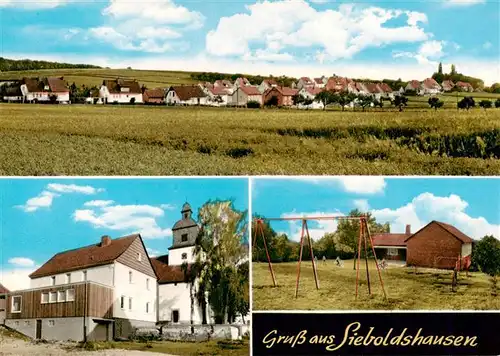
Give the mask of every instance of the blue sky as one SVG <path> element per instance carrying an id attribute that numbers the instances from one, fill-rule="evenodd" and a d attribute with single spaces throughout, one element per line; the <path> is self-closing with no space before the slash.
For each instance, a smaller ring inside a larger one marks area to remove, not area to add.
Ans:
<path id="1" fill-rule="evenodd" d="M 251 74 L 326 75 L 336 74 L 356 77 L 422 79 L 431 74 L 439 61 L 443 61 L 445 72 L 453 62 L 459 71 L 481 77 L 487 84 L 500 80 L 498 61 L 500 51 L 499 18 L 500 4 L 497 0 L 373 1 L 317 0 L 217 1 L 155 0 L 133 2 L 126 0 L 45 0 L 0 0 L 2 35 L 1 56 L 15 58 L 26 57 L 92 63 L 105 66 L 159 69 L 246 72 Z"/>
<path id="2" fill-rule="evenodd" d="M 140 232 L 150 255 L 162 255 L 168 253 L 168 248 L 172 243 L 171 227 L 181 218 L 180 210 L 186 200 L 191 204 L 195 220 L 198 209 L 209 200 L 233 200 L 237 210 L 248 211 L 248 182 L 246 178 L 224 179 L 194 178 L 196 179 L 0 179 L 0 282 L 12 290 L 19 286 L 26 286 L 28 274 L 58 252 L 93 244 L 99 242 L 101 236 L 108 235 L 114 238 Z"/>
<path id="3" fill-rule="evenodd" d="M 496 178 L 394 178 L 372 177 L 346 177 L 340 178 L 321 178 L 281 179 L 252 178 L 252 213 L 268 217 L 346 215 L 353 209 L 357 208 L 364 212 L 370 212 L 381 223 L 390 222 L 392 232 L 404 232 L 405 224 L 410 224 L 413 233 L 434 219 L 451 224 L 475 239 L 481 238 L 489 233 L 500 239 L 500 179 Z M 317 222 L 312 221 L 308 222 L 312 238 L 320 238 L 327 232 L 335 232 L 337 225 L 333 220 Z M 272 221 L 272 226 L 276 231 L 285 233 L 294 240 L 300 237 L 300 221 L 295 223 L 280 221 Z"/>

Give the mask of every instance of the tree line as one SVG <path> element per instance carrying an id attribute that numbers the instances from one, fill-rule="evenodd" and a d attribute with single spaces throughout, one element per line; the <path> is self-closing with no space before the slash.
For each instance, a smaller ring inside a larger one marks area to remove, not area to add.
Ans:
<path id="1" fill-rule="evenodd" d="M 0 57 L 0 71 L 22 71 L 31 70 L 54 69 L 98 69 L 102 67 L 92 65 L 84 64 L 73 64 L 53 62 L 48 61 L 34 60 L 24 59 L 18 60 L 14 60 Z"/>
<path id="2" fill-rule="evenodd" d="M 357 243 L 359 236 L 359 220 L 340 220 L 336 231 L 326 233 L 323 237 L 316 239 L 311 238 L 314 255 L 319 259 L 325 257 L 328 259 L 334 259 L 338 257 L 342 259 L 349 259 L 353 258 L 357 249 Z M 300 242 L 292 240 L 285 234 L 278 234 L 264 217 L 256 215 L 255 217 L 263 220 L 263 229 L 270 258 L 272 262 L 289 262 L 298 261 L 300 250 Z M 263 238 L 259 230 L 255 239 L 255 246 L 253 246 L 252 257 L 253 261 L 267 261 Z M 390 232 L 390 227 L 388 223 L 378 223 L 374 217 L 368 214 L 367 221 L 371 234 Z M 311 258 L 306 238 L 304 244 L 303 255 L 303 259 L 307 260 Z M 349 216 L 357 217 L 364 215 L 357 208 L 349 212 Z M 256 231 L 255 221 L 251 230 L 255 233 Z"/>

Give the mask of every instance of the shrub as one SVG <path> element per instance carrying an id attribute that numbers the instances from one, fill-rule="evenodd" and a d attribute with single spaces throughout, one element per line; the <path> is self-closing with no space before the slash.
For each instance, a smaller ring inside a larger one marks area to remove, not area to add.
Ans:
<path id="1" fill-rule="evenodd" d="M 479 104 L 479 106 L 483 108 L 484 109 L 491 108 L 492 106 L 492 102 L 489 100 L 482 100 Z"/>
<path id="2" fill-rule="evenodd" d="M 260 108 L 261 106 L 259 102 L 255 101 L 249 101 L 247 104 L 247 108 Z"/>
<path id="3" fill-rule="evenodd" d="M 500 108 L 500 98 L 498 98 L 495 102 L 495 106 L 496 108 Z"/>
<path id="4" fill-rule="evenodd" d="M 135 98 L 131 98 L 130 100 L 130 104 L 133 104 L 131 105 L 135 104 L 136 99 Z"/>

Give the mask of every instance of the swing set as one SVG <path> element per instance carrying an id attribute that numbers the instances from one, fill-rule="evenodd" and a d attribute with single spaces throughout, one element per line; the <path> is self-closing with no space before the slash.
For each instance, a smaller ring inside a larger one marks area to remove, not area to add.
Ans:
<path id="1" fill-rule="evenodd" d="M 324 216 L 302 217 L 267 218 L 265 219 L 255 218 L 254 223 L 255 229 L 252 248 L 256 247 L 257 239 L 259 235 L 262 239 L 274 288 L 278 286 L 270 257 L 264 232 L 264 221 L 302 221 L 299 258 L 297 268 L 297 273 L 295 293 L 295 299 L 298 295 L 302 257 L 305 238 L 309 248 L 316 288 L 319 289 L 319 280 L 313 250 L 312 243 L 308 227 L 308 220 L 313 220 L 317 221 L 324 220 L 348 220 L 359 221 L 360 227 L 356 253 L 354 262 L 356 271 L 356 278 L 355 297 L 357 300 L 360 281 L 359 275 L 362 251 L 362 247 L 364 247 L 364 257 L 366 269 L 366 274 L 368 290 L 369 295 L 372 295 L 369 271 L 368 254 L 368 242 L 369 242 L 377 270 L 380 283 L 385 299 L 387 298 L 383 281 L 375 251 L 367 220 L 367 216 L 362 216 L 357 217 L 345 216 Z"/>

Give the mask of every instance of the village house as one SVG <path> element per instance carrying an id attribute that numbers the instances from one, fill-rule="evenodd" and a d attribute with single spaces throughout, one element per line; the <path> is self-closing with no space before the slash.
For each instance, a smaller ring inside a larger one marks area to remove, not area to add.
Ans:
<path id="1" fill-rule="evenodd" d="M 324 90 L 318 87 L 310 88 L 312 87 L 304 87 L 297 93 L 306 99 L 312 100 L 313 102 L 312 103 L 308 105 L 300 104 L 298 107 L 301 109 L 323 109 L 324 107 L 323 103 L 321 102 L 315 101 L 316 95 L 323 91 Z"/>
<path id="2" fill-rule="evenodd" d="M 263 103 L 263 96 L 259 91 L 258 87 L 254 86 L 238 86 L 234 91 L 231 96 L 230 105 L 235 106 L 247 106 L 248 102 L 253 101 L 258 102 L 261 106 Z"/>
<path id="3" fill-rule="evenodd" d="M 369 95 L 376 100 L 380 101 L 381 99 L 384 95 L 385 94 L 378 84 L 374 83 L 364 83 L 364 86 L 369 94 L 367 95 Z"/>
<path id="4" fill-rule="evenodd" d="M 199 85 L 183 85 L 179 86 L 172 86 L 167 90 L 165 102 L 169 105 L 207 105 L 208 101 L 207 96 L 203 91 Z"/>
<path id="5" fill-rule="evenodd" d="M 139 84 L 136 80 L 131 80 L 118 79 L 114 80 L 104 80 L 99 90 L 99 96 L 104 104 L 134 104 L 143 103 L 143 95 L 142 90 Z"/>
<path id="6" fill-rule="evenodd" d="M 251 84 L 249 80 L 247 78 L 243 77 L 240 77 L 236 79 L 233 86 L 235 89 L 239 87 L 248 86 L 252 85 Z"/>
<path id="7" fill-rule="evenodd" d="M 230 82 L 232 81 L 226 80 L 216 80 L 214 83 L 214 87 L 220 87 L 228 89 L 232 89 L 233 87 L 233 83 Z"/>
<path id="8" fill-rule="evenodd" d="M 324 76 L 323 76 L 319 78 L 314 78 L 314 87 L 317 88 L 321 89 L 325 88 L 328 81 L 328 80 L 329 79 Z"/>
<path id="9" fill-rule="evenodd" d="M 350 79 L 342 77 L 341 77 L 334 76 L 329 78 L 325 86 L 326 90 L 336 92 L 347 92 L 348 90 L 348 85 L 349 83 L 353 83 L 355 89 L 355 85 L 354 82 Z"/>
<path id="10" fill-rule="evenodd" d="M 366 87 L 364 83 L 360 82 L 355 82 L 355 88 L 357 92 L 359 95 L 363 95 L 367 96 L 371 94 L 370 93 L 368 89 Z"/>
<path id="11" fill-rule="evenodd" d="M 458 81 L 455 85 L 460 91 L 465 92 L 473 92 L 473 88 L 471 84 L 467 82 Z"/>
<path id="12" fill-rule="evenodd" d="M 293 97 L 298 94 L 299 90 L 298 89 L 294 89 L 287 87 L 274 87 L 269 89 L 263 94 L 263 98 L 264 104 L 269 103 L 273 97 L 276 97 L 277 106 L 281 107 L 282 106 L 294 106 Z M 302 88 L 307 88 L 306 86 Z M 313 87 L 308 87 L 311 88 Z"/>
<path id="13" fill-rule="evenodd" d="M 296 84 L 295 83 L 294 90 L 295 88 L 299 90 L 300 90 L 304 87 L 314 87 L 314 82 L 308 77 L 301 77 Z"/>
<path id="14" fill-rule="evenodd" d="M 156 88 L 154 89 L 145 89 L 143 95 L 143 100 L 144 104 L 151 105 L 164 105 L 165 103 L 165 93 L 164 89 L 160 88 Z"/>
<path id="15" fill-rule="evenodd" d="M 421 84 L 419 88 L 419 95 L 435 95 L 440 93 L 442 89 L 440 85 L 432 78 L 426 78 Z"/>
<path id="16" fill-rule="evenodd" d="M 273 87 L 277 87 L 278 85 L 278 83 L 273 79 L 264 79 L 261 83 L 258 88 L 261 93 L 263 93 L 269 89 Z"/>
<path id="17" fill-rule="evenodd" d="M 228 102 L 231 98 L 232 90 L 224 86 L 206 85 L 200 84 L 200 87 L 203 91 L 207 97 L 207 104 L 213 106 L 227 106 Z"/>
<path id="18" fill-rule="evenodd" d="M 407 250 L 406 244 L 405 240 L 411 235 L 411 225 L 406 225 L 405 233 L 386 233 L 376 234 L 372 236 L 374 246 L 376 254 L 378 259 L 384 259 L 389 261 L 393 261 L 406 262 Z"/>
<path id="19" fill-rule="evenodd" d="M 378 86 L 381 89 L 382 93 L 382 97 L 386 98 L 387 99 L 394 99 L 394 96 L 392 88 L 386 83 L 379 83 Z"/>
<path id="20" fill-rule="evenodd" d="M 473 240 L 456 228 L 451 225 L 442 222 L 432 221 L 416 232 L 412 234 L 409 225 L 406 226 L 405 234 L 395 233 L 373 234 L 373 243 L 378 259 L 403 262 L 408 266 L 447 269 L 453 269 L 455 266 L 459 257 L 463 258 L 471 255 Z"/>
<path id="21" fill-rule="evenodd" d="M 413 92 L 416 94 L 420 93 L 419 92 L 420 86 L 420 82 L 417 80 L 412 80 L 406 85 L 405 89 L 405 93 Z"/>
<path id="22" fill-rule="evenodd" d="M 53 102 L 54 103 L 69 103 L 69 90 L 66 82 L 63 77 L 55 78 L 57 77 L 41 78 L 22 78 L 20 89 L 25 102 L 36 103 L 38 102 L 43 103 Z"/>
<path id="23" fill-rule="evenodd" d="M 9 292 L 7 306 L 6 325 L 34 339 L 83 341 L 90 340 L 110 340 L 114 338 L 127 338 L 138 327 L 154 327 L 156 322 L 157 288 L 155 273 L 140 234 L 136 234 L 111 240 L 110 236 L 103 236 L 99 243 L 84 247 L 58 253 L 30 275 L 30 289 Z"/>
<path id="24" fill-rule="evenodd" d="M 10 291 L 6 288 L 0 283 L 0 325 L 4 325 L 5 323 L 6 316 L 7 302 L 7 297 L 9 292 Z"/>
<path id="25" fill-rule="evenodd" d="M 471 255 L 473 240 L 453 226 L 442 222 L 432 221 L 415 233 L 410 236 L 405 240 L 407 247 L 407 265 L 411 266 L 435 268 L 450 269 L 454 268 L 458 258 L 462 258 Z"/>
<path id="26" fill-rule="evenodd" d="M 444 80 L 442 83 L 442 88 L 444 92 L 450 92 L 455 86 L 455 84 L 450 80 Z"/>

